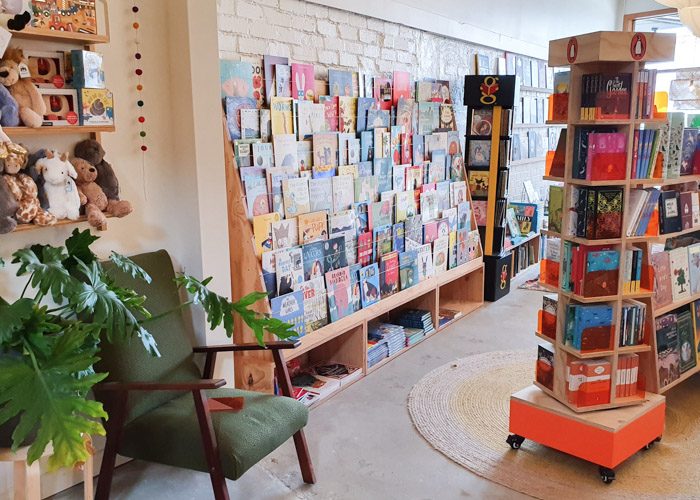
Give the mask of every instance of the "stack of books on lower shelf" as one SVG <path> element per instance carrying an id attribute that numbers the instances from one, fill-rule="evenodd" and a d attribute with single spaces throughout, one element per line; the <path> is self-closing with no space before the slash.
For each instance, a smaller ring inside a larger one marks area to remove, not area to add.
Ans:
<path id="1" fill-rule="evenodd" d="M 376 323 L 368 325 L 368 367 L 373 366 L 384 358 L 393 356 L 403 349 L 406 344 L 406 337 L 403 326 L 387 323 Z"/>
<path id="2" fill-rule="evenodd" d="M 400 325 L 407 328 L 417 328 L 422 330 L 426 336 L 434 332 L 435 329 L 430 311 L 417 309 L 409 309 L 401 312 L 399 317 L 395 318 L 395 322 Z"/>
<path id="3" fill-rule="evenodd" d="M 305 405 L 310 406 L 328 397 L 344 386 L 348 385 L 361 377 L 362 369 L 344 363 L 328 362 L 305 368 L 301 364 L 299 360 L 291 360 L 287 364 L 293 387 L 294 397 Z"/>

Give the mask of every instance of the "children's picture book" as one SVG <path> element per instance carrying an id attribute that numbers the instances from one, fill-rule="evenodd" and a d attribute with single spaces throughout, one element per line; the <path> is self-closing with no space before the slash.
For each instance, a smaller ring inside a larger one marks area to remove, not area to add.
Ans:
<path id="1" fill-rule="evenodd" d="M 221 87 L 221 98 L 232 97 L 238 97 L 253 98 L 253 68 L 251 63 L 243 61 L 237 61 L 224 59 L 220 59 L 219 64 Z"/>
<path id="2" fill-rule="evenodd" d="M 271 141 L 272 134 L 271 127 L 271 114 L 270 109 L 259 108 L 260 122 L 260 137 L 263 143 L 267 143 Z"/>
<path id="3" fill-rule="evenodd" d="M 356 129 L 358 133 L 368 130 L 368 114 L 369 110 L 379 110 L 379 101 L 371 97 L 359 97 L 357 103 L 357 118 Z"/>
<path id="4" fill-rule="evenodd" d="M 469 141 L 469 166 L 476 167 L 488 167 L 490 163 L 491 149 L 491 145 L 490 141 L 480 140 Z"/>
<path id="5" fill-rule="evenodd" d="M 439 128 L 439 124 L 440 104 L 435 102 L 418 102 L 418 134 L 423 135 L 428 134 L 432 134 L 435 130 Z"/>
<path id="6" fill-rule="evenodd" d="M 262 142 L 258 143 L 253 143 L 252 146 L 253 162 L 255 167 L 266 168 L 273 167 L 274 163 L 272 143 L 267 142 Z"/>
<path id="7" fill-rule="evenodd" d="M 347 231 L 355 232 L 355 219 L 356 217 L 354 209 L 343 210 L 330 215 L 329 218 L 330 235 L 344 233 Z"/>
<path id="8" fill-rule="evenodd" d="M 672 287 L 672 296 L 674 302 L 685 300 L 691 296 L 691 290 L 689 273 L 688 250 L 685 246 L 671 250 L 669 253 L 670 255 L 671 281 Z"/>
<path id="9" fill-rule="evenodd" d="M 268 189 L 267 182 L 265 177 L 247 177 L 244 183 L 246 194 L 246 198 L 248 213 L 248 217 L 251 221 L 256 216 L 270 213 L 268 194 Z"/>
<path id="10" fill-rule="evenodd" d="M 437 200 L 437 191 L 428 191 L 420 194 L 420 210 L 422 217 L 423 222 L 425 223 L 438 218 L 438 212 L 439 212 Z"/>
<path id="11" fill-rule="evenodd" d="M 332 323 L 352 313 L 353 311 L 351 296 L 349 267 L 333 270 L 325 274 L 329 314 Z"/>
<path id="12" fill-rule="evenodd" d="M 653 277 L 653 290 L 652 301 L 655 308 L 663 307 L 669 304 L 673 301 L 672 288 L 672 279 L 670 261 L 670 256 L 668 252 L 662 251 L 660 252 L 652 253 L 650 257 L 650 264 L 654 270 Z"/>
<path id="13" fill-rule="evenodd" d="M 393 215 L 392 204 L 390 201 L 385 200 L 385 201 L 376 202 L 369 204 L 368 209 L 369 221 L 369 228 L 371 229 L 392 224 L 392 213 Z"/>
<path id="14" fill-rule="evenodd" d="M 421 282 L 434 275 L 434 264 L 431 246 L 431 244 L 427 243 L 419 247 L 417 251 L 418 269 L 418 281 Z"/>
<path id="15" fill-rule="evenodd" d="M 474 215 L 476 221 L 477 226 L 485 226 L 487 223 L 487 200 L 475 200 L 472 202 Z"/>
<path id="16" fill-rule="evenodd" d="M 492 128 L 493 112 L 492 108 L 483 108 L 481 109 L 473 109 L 471 112 L 471 135 L 482 136 L 490 136 Z"/>
<path id="17" fill-rule="evenodd" d="M 298 247 L 288 249 L 280 250 L 275 253 L 275 261 L 277 285 L 277 295 L 285 295 L 297 289 L 304 280 L 302 253 L 302 249 Z"/>
<path id="18" fill-rule="evenodd" d="M 405 233 L 405 247 L 407 251 L 412 250 L 417 250 L 423 243 L 423 230 L 422 219 L 420 215 L 415 215 L 407 218 L 404 223 Z"/>
<path id="19" fill-rule="evenodd" d="M 297 218 L 298 232 L 299 232 L 298 236 L 299 242 L 303 245 L 317 241 L 325 240 L 328 238 L 327 215 L 328 214 L 324 211 L 299 214 Z"/>
<path id="20" fill-rule="evenodd" d="M 412 146 L 410 139 L 414 131 L 414 122 L 415 114 L 414 116 L 415 103 L 413 99 L 407 98 L 399 99 L 396 111 L 396 124 L 403 127 L 404 131 L 408 136 L 408 140 L 404 147 L 410 151 Z"/>
<path id="21" fill-rule="evenodd" d="M 401 253 L 405 251 L 405 226 L 403 222 L 398 222 L 393 225 L 392 228 L 393 245 L 392 246 L 393 250 Z"/>
<path id="22" fill-rule="evenodd" d="M 392 252 L 392 225 L 377 226 L 373 229 L 374 249 L 372 261 L 378 261 L 382 256 Z"/>
<path id="23" fill-rule="evenodd" d="M 456 116 L 452 104 L 441 104 L 439 110 L 440 111 L 439 116 L 440 117 L 439 128 L 442 130 L 456 131 L 457 127 Z"/>
<path id="24" fill-rule="evenodd" d="M 333 270 L 339 269 L 348 265 L 348 263 L 345 240 L 345 235 L 334 235 L 324 243 L 324 271 L 327 272 Z"/>
<path id="25" fill-rule="evenodd" d="M 339 108 L 338 97 L 332 97 L 322 102 L 324 108 L 324 121 L 325 125 L 324 130 L 327 132 L 333 132 L 338 131 L 338 124 Z"/>
<path id="26" fill-rule="evenodd" d="M 360 176 L 354 180 L 354 196 L 355 202 L 365 202 L 374 203 L 378 198 L 379 194 L 378 181 L 378 177 L 374 176 Z"/>
<path id="27" fill-rule="evenodd" d="M 392 98 L 393 106 L 397 106 L 400 99 L 409 99 L 411 96 L 411 82 L 410 73 L 405 71 L 393 71 L 393 96 Z"/>
<path id="28" fill-rule="evenodd" d="M 270 213 L 259 215 L 253 217 L 253 225 L 255 246 L 256 254 L 259 255 L 265 252 L 271 251 L 273 248 L 272 225 L 281 218 L 277 212 Z"/>
<path id="29" fill-rule="evenodd" d="M 383 298 L 390 296 L 399 291 L 399 265 L 398 252 L 394 251 L 384 255 L 380 259 L 380 296 Z"/>
<path id="30" fill-rule="evenodd" d="M 314 212 L 327 210 L 330 213 L 333 209 L 333 199 L 332 182 L 335 177 L 324 177 L 320 178 L 313 178 L 308 180 L 309 188 L 310 211 Z"/>
<path id="31" fill-rule="evenodd" d="M 352 73 L 348 71 L 329 69 L 328 74 L 329 92 L 331 96 L 346 96 L 353 97 Z"/>
<path id="32" fill-rule="evenodd" d="M 466 263 L 469 259 L 468 248 L 468 229 L 457 229 L 457 265 L 461 265 Z"/>
<path id="33" fill-rule="evenodd" d="M 332 201 L 333 199 L 333 212 L 338 212 L 349 209 L 355 201 L 354 196 L 354 180 L 352 175 L 339 175 L 332 178 L 333 192 Z"/>
<path id="34" fill-rule="evenodd" d="M 471 211 L 469 202 L 465 201 L 457 205 L 457 228 L 460 229 L 465 228 L 463 229 L 471 230 Z"/>
<path id="35" fill-rule="evenodd" d="M 275 64 L 275 96 L 282 98 L 292 98 L 291 71 L 291 67 L 287 64 Z"/>
<path id="36" fill-rule="evenodd" d="M 392 190 L 392 162 L 390 157 L 378 158 L 374 158 L 373 165 L 373 170 L 374 176 L 376 176 L 378 180 L 378 188 L 379 192 L 383 192 Z"/>
<path id="37" fill-rule="evenodd" d="M 380 102 L 381 109 L 390 110 L 392 106 L 392 82 L 390 78 L 382 77 L 374 77 L 373 97 L 379 100 Z"/>
<path id="38" fill-rule="evenodd" d="M 229 132 L 230 140 L 242 139 L 241 116 L 241 109 L 256 109 L 257 103 L 252 97 L 226 97 L 225 99 L 227 127 Z"/>
<path id="39" fill-rule="evenodd" d="M 390 124 L 390 114 L 388 110 L 370 108 L 367 112 L 366 125 L 366 130 L 375 130 L 381 128 L 388 128 Z"/>
<path id="40" fill-rule="evenodd" d="M 444 217 L 437 220 L 436 222 L 437 238 L 448 236 L 451 231 L 449 225 L 449 220 L 445 217 Z"/>
<path id="41" fill-rule="evenodd" d="M 313 161 L 312 156 L 312 140 L 302 140 L 297 142 L 297 155 L 298 171 L 304 175 L 303 172 L 308 172 L 312 170 L 312 165 Z"/>
<path id="42" fill-rule="evenodd" d="M 292 167 L 297 166 L 298 162 L 297 155 L 297 142 L 294 134 L 277 134 L 273 136 L 275 164 L 276 167 Z"/>
<path id="43" fill-rule="evenodd" d="M 350 298 L 351 300 L 352 312 L 357 312 L 362 308 L 361 295 L 360 273 L 361 265 L 359 264 L 353 264 L 349 266 L 350 280 L 351 293 Z"/>
<path id="44" fill-rule="evenodd" d="M 265 97 L 266 103 L 269 107 L 271 100 L 271 98 L 276 95 L 275 74 L 275 68 L 277 64 L 284 65 L 288 65 L 288 59 L 285 57 L 274 56 L 268 55 L 264 55 L 263 58 L 264 78 L 265 88 Z"/>
<path id="45" fill-rule="evenodd" d="M 467 244 L 468 260 L 470 261 L 477 258 L 481 256 L 481 247 L 479 231 L 477 230 L 470 230 L 467 236 Z"/>
<path id="46" fill-rule="evenodd" d="M 271 316 L 284 322 L 293 325 L 294 332 L 295 330 L 299 337 L 304 336 L 306 332 L 305 328 L 304 305 L 304 300 L 303 291 L 299 290 L 282 296 L 270 299 L 271 312 Z"/>
<path id="47" fill-rule="evenodd" d="M 326 271 L 324 266 L 325 258 L 325 249 L 327 241 L 319 241 L 307 244 L 302 247 L 303 265 L 303 280 L 308 281 L 308 280 L 324 276 Z"/>
<path id="48" fill-rule="evenodd" d="M 360 161 L 360 139 L 349 139 L 347 143 L 347 163 L 351 165 L 357 165 Z"/>
<path id="49" fill-rule="evenodd" d="M 368 203 L 364 202 L 357 202 L 353 204 L 353 209 L 355 213 L 355 218 L 356 234 L 358 235 L 369 230 L 369 210 Z"/>
<path id="50" fill-rule="evenodd" d="M 282 180 L 282 187 L 284 203 L 285 218 L 291 218 L 310 211 L 310 204 L 308 184 L 308 179 L 304 178 L 291 178 Z"/>
<path id="51" fill-rule="evenodd" d="M 304 298 L 304 312 L 305 326 L 307 333 L 319 329 L 328 324 L 326 289 L 324 278 L 319 277 L 302 283 L 301 288 Z"/>
<path id="52" fill-rule="evenodd" d="M 320 133 L 325 131 L 324 109 L 324 104 L 315 103 L 311 101 L 302 100 L 297 103 L 297 113 L 298 135 L 300 139 L 311 137 L 313 134 Z"/>
<path id="53" fill-rule="evenodd" d="M 696 243 L 687 247 L 688 251 L 689 270 L 690 290 L 691 296 L 700 293 L 700 243 Z"/>
<path id="54" fill-rule="evenodd" d="M 399 254 L 399 267 L 400 287 L 402 291 L 416 285 L 419 279 L 418 266 L 417 250 L 409 250 Z"/>
<path id="55" fill-rule="evenodd" d="M 293 107 L 292 99 L 289 97 L 275 97 L 271 99 L 270 110 L 271 130 L 273 135 L 282 134 L 294 134 Z"/>
<path id="56" fill-rule="evenodd" d="M 362 307 L 366 308 L 380 300 L 379 268 L 377 263 L 372 263 L 360 269 L 359 273 L 360 279 L 360 286 Z"/>
<path id="57" fill-rule="evenodd" d="M 433 243 L 433 264 L 435 273 L 437 274 L 447 271 L 449 240 L 449 235 L 445 235 L 437 238 Z"/>
<path id="58" fill-rule="evenodd" d="M 268 297 L 271 298 L 277 296 L 276 260 L 276 251 L 269 252 L 264 252 L 261 256 L 261 267 L 262 275 Z"/>
<path id="59" fill-rule="evenodd" d="M 363 266 L 369 265 L 372 261 L 373 247 L 373 235 L 371 231 L 367 231 L 359 234 L 357 238 L 357 262 Z"/>
<path id="60" fill-rule="evenodd" d="M 462 203 L 467 202 L 467 189 L 465 181 L 459 181 L 457 182 L 452 182 L 450 185 L 450 207 L 458 207 Z"/>
<path id="61" fill-rule="evenodd" d="M 241 139 L 256 139 L 260 138 L 260 128 L 259 109 L 243 108 L 240 111 L 240 115 Z"/>
<path id="62" fill-rule="evenodd" d="M 292 97 L 300 101 L 305 100 L 314 101 L 314 69 L 312 64 L 292 63 L 291 66 L 291 79 Z"/>
<path id="63" fill-rule="evenodd" d="M 313 161 L 314 166 L 326 166 L 328 165 L 336 167 L 338 164 L 338 138 L 336 133 L 322 133 L 313 135 Z"/>
<path id="64" fill-rule="evenodd" d="M 345 133 L 349 133 L 356 134 L 357 97 L 343 97 L 338 97 L 339 117 L 338 131 Z"/>
<path id="65" fill-rule="evenodd" d="M 279 220 L 279 218 L 271 223 L 271 228 L 273 249 L 277 250 L 278 249 L 290 248 L 299 244 L 298 238 L 297 219 L 295 217 L 287 219 Z"/>

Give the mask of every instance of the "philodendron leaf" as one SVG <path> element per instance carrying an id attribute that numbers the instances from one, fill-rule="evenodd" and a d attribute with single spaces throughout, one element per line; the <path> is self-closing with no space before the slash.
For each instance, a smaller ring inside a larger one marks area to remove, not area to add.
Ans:
<path id="1" fill-rule="evenodd" d="M 136 279 L 140 279 L 150 284 L 152 280 L 148 273 L 129 258 L 115 252 L 111 252 L 110 259 L 118 269 Z"/>
<path id="2" fill-rule="evenodd" d="M 34 302 L 30 299 L 26 298 L 17 300 L 14 304 L 0 304 L 0 345 L 6 345 L 10 343 L 14 334 L 21 329 L 24 323 L 33 315 Z"/>
<path id="3" fill-rule="evenodd" d="M 15 252 L 13 262 L 20 264 L 17 276 L 32 274 L 31 285 L 45 295 L 50 294 L 56 303 L 63 303 L 66 292 L 75 282 L 63 264 L 63 260 L 67 257 L 64 249 L 59 247 L 41 246 L 39 255 L 34 248 L 21 249 Z"/>
<path id="4" fill-rule="evenodd" d="M 52 442 L 54 453 L 49 462 L 52 467 L 72 466 L 87 459 L 90 455 L 82 438 L 83 434 L 104 435 L 104 429 L 98 419 L 107 417 L 100 403 L 84 398 L 94 384 L 105 378 L 106 374 L 93 374 L 81 377 L 76 376 L 77 372 L 86 373 L 95 362 L 97 349 L 93 343 L 87 342 L 86 332 L 76 325 L 65 329 L 61 334 L 52 337 L 51 352 L 46 356 L 37 355 L 27 343 L 22 357 L 0 356 L 0 425 L 19 415 L 19 423 L 13 433 L 13 449 L 18 449 L 32 430 L 37 429 L 37 437 L 29 448 L 28 459 L 30 463 L 40 458 L 48 443 Z"/>
<path id="5" fill-rule="evenodd" d="M 83 231 L 80 231 L 76 228 L 65 242 L 66 249 L 69 255 L 68 261 L 65 266 L 71 268 L 76 265 L 78 260 L 90 266 L 98 257 L 90 250 L 90 245 L 99 239 L 99 237 L 94 235 L 87 229 Z"/>
<path id="6" fill-rule="evenodd" d="M 6 265 L 4 260 L 0 257 L 0 269 L 3 269 L 5 266 Z"/>

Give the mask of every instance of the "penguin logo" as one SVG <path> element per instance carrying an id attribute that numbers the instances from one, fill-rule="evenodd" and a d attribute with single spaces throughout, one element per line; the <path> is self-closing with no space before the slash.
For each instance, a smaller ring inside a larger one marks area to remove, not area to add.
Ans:
<path id="1" fill-rule="evenodd" d="M 647 45 L 646 36 L 642 33 L 635 33 L 631 39 L 630 48 L 631 57 L 637 61 L 643 59 L 646 53 Z"/>
<path id="2" fill-rule="evenodd" d="M 577 38 L 573 37 L 568 40 L 566 55 L 568 63 L 572 64 L 576 61 L 578 53 L 578 43 Z"/>

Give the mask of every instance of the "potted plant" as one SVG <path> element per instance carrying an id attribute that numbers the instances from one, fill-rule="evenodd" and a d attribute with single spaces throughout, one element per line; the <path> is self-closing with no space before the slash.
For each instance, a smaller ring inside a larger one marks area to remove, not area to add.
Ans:
<path id="1" fill-rule="evenodd" d="M 145 297 L 132 290 L 118 287 L 90 248 L 98 238 L 87 230 L 82 232 L 75 229 L 63 246 L 35 245 L 14 252 L 12 262 L 20 266 L 16 275 L 27 279 L 20 297 L 0 297 L 0 446 L 11 444 L 12 448 L 29 445 L 28 459 L 30 463 L 40 458 L 49 442 L 53 444 L 53 454 L 49 463 L 52 467 L 73 466 L 86 460 L 90 454 L 82 435 L 105 435 L 100 419 L 108 417 L 101 404 L 88 396 L 91 388 L 106 377 L 107 373 L 96 373 L 93 368 L 99 356 L 101 342 L 124 342 L 136 336 L 153 356 L 159 356 L 158 346 L 148 331 L 148 322 L 153 319 L 144 306 Z M 196 304 L 203 308 L 210 328 L 223 326 L 228 336 L 233 336 L 233 315 L 238 314 L 253 331 L 262 346 L 264 331 L 285 339 L 296 335 L 291 325 L 254 311 L 250 307 L 267 294 L 255 291 L 235 303 L 206 289 L 211 277 L 202 281 L 182 273 L 176 279 L 177 284 L 188 291 L 191 298 L 182 305 Z M 125 256 L 112 252 L 109 258 L 118 269 L 149 283 L 151 279 L 146 272 Z"/>

